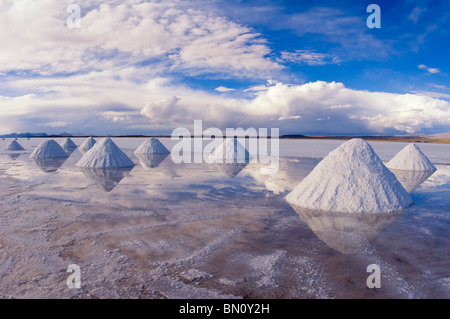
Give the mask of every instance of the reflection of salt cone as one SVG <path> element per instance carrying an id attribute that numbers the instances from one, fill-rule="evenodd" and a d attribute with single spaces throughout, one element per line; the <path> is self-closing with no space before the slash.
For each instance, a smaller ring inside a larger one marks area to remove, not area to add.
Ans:
<path id="1" fill-rule="evenodd" d="M 412 192 L 419 186 L 429 178 L 435 171 L 417 171 L 401 170 L 391 169 L 391 170 L 395 175 L 406 191 L 410 193 Z"/>
<path id="2" fill-rule="evenodd" d="M 246 163 L 230 163 L 216 164 L 214 165 L 219 165 L 222 171 L 225 172 L 226 175 L 230 177 L 234 177 L 238 175 L 248 164 L 248 162 Z"/>
<path id="3" fill-rule="evenodd" d="M 86 176 L 94 182 L 98 187 L 106 192 L 110 192 L 116 187 L 125 176 L 128 173 L 133 169 L 131 168 L 110 169 L 104 168 L 88 168 L 84 167 L 80 168 L 84 174 Z"/>
<path id="4" fill-rule="evenodd" d="M 52 172 L 56 171 L 63 165 L 67 158 L 48 158 L 36 157 L 32 157 L 40 169 L 44 172 Z"/>
<path id="5" fill-rule="evenodd" d="M 291 204 L 292 207 L 306 224 L 310 227 L 317 237 L 330 247 L 344 254 L 352 254 L 363 250 L 372 239 L 382 230 L 387 227 L 403 214 L 403 212 L 377 214 L 357 213 L 342 213 L 321 211 L 305 209 Z"/>
<path id="6" fill-rule="evenodd" d="M 8 156 L 9 156 L 11 160 L 15 160 L 19 157 L 20 157 L 21 154 L 17 154 L 9 153 Z"/>
<path id="7" fill-rule="evenodd" d="M 144 169 L 149 170 L 149 169 L 158 167 L 168 156 L 170 154 L 152 154 L 136 153 L 135 155 L 139 160 L 141 165 Z"/>

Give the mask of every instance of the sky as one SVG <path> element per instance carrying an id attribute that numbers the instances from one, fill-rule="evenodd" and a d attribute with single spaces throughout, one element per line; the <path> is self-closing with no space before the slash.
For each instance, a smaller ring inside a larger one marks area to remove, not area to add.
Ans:
<path id="1" fill-rule="evenodd" d="M 122 1 L 74 0 L 0 0 L 0 134 L 35 132 L 99 135 L 148 134 L 170 134 L 175 128 L 184 127 L 191 129 L 195 120 L 203 120 L 203 128 L 280 128 L 280 134 L 339 135 L 392 134 L 436 134 L 450 131 L 450 2 L 442 0 L 386 1 L 317 0 L 311 1 L 166 0 L 162 1 L 127 0 Z M 371 3 L 380 7 L 380 28 L 368 28 L 367 19 L 373 13 L 366 10 Z M 71 8 L 76 4 L 80 9 L 79 26 Z"/>

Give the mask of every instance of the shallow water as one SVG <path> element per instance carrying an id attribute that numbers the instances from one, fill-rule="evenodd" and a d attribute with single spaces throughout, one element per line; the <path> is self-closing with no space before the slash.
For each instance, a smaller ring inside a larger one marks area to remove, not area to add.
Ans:
<path id="1" fill-rule="evenodd" d="M 67 159 L 57 163 L 38 163 L 27 157 L 39 140 L 19 141 L 28 150 L 18 155 L 0 154 L 0 168 L 2 180 L 2 197 L 0 227 L 0 277 L 0 295 L 16 297 L 42 297 L 184 298 L 225 297 L 252 298 L 433 298 L 450 297 L 450 235 L 450 165 L 436 164 L 438 170 L 419 185 L 414 185 L 414 176 L 407 176 L 410 183 L 414 205 L 402 212 L 380 216 L 353 215 L 309 211 L 288 205 L 284 198 L 315 166 L 326 153 L 339 145 L 342 141 L 287 141 L 281 144 L 280 170 L 274 175 L 261 175 L 261 164 L 249 164 L 245 166 L 196 164 L 174 164 L 170 156 L 163 158 L 137 158 L 132 151 L 143 141 L 139 139 L 114 139 L 137 165 L 129 170 L 86 170 L 74 166 L 82 155 L 77 149 Z M 65 268 L 72 263 L 80 265 L 83 275 L 82 290 L 69 290 L 65 285 Z M 380 264 L 382 289 L 368 289 L 366 267 L 371 264 Z M 403 145 L 376 143 L 375 150 L 384 154 L 382 160 L 389 160 Z M 448 161 L 448 145 L 428 149 L 428 155 L 439 163 Z M 162 140 L 167 147 L 174 141 Z M 73 139 L 79 146 L 82 140 Z"/>

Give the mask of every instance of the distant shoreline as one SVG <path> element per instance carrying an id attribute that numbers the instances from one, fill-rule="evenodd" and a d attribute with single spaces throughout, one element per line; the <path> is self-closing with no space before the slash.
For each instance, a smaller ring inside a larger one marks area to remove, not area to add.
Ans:
<path id="1" fill-rule="evenodd" d="M 338 136 L 323 136 L 291 135 L 283 135 L 278 138 L 285 140 L 289 139 L 328 140 L 348 140 L 354 138 L 360 138 L 371 141 L 387 141 L 398 142 L 421 143 L 439 143 L 450 144 L 450 137 L 421 136 L 374 136 L 370 135 Z M 171 135 L 119 135 L 115 136 L 109 135 L 74 135 L 68 137 L 75 138 L 85 138 L 90 136 L 96 138 L 112 137 L 113 138 L 149 138 L 153 137 L 158 138 L 171 138 Z M 50 138 L 65 138 L 69 136 L 50 135 L 52 136 L 40 136 L 18 137 L 19 139 Z M 197 136 L 192 136 L 195 138 L 200 138 Z M 5 139 L 14 137 L 4 137 Z"/>
<path id="2" fill-rule="evenodd" d="M 421 143 L 441 143 L 450 144 L 450 138 L 444 137 L 422 136 L 372 136 L 361 135 L 357 136 L 311 136 L 299 137 L 283 136 L 279 138 L 284 139 L 312 139 L 335 140 L 348 140 L 354 138 L 361 138 L 366 140 L 375 141 L 387 141 L 398 142 Z"/>

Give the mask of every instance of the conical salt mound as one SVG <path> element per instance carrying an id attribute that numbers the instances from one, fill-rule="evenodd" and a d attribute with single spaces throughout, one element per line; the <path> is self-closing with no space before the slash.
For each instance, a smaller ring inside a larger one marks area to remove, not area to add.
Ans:
<path id="1" fill-rule="evenodd" d="M 379 213 L 399 211 L 413 203 L 411 198 L 392 172 L 387 169 L 368 143 L 361 139 L 353 139 L 344 143 L 339 147 L 328 154 L 312 171 L 286 198 L 290 204 L 305 208 L 326 211 L 348 213 Z"/>
<path id="2" fill-rule="evenodd" d="M 78 162 L 76 165 L 80 167 L 103 168 L 125 168 L 132 167 L 135 165 L 131 159 L 109 138 L 104 138 L 93 146 Z"/>
<path id="3" fill-rule="evenodd" d="M 64 149 L 76 149 L 77 147 L 77 146 L 70 138 L 66 138 L 61 144 L 61 147 Z"/>
<path id="4" fill-rule="evenodd" d="M 170 153 L 168 149 L 156 138 L 149 138 L 151 139 L 146 139 L 136 150 L 134 153 L 137 154 L 168 154 Z"/>
<path id="5" fill-rule="evenodd" d="M 69 156 L 67 154 L 63 149 L 56 141 L 52 140 L 45 140 L 45 141 L 38 145 L 35 149 L 30 156 L 30 157 L 41 158 L 65 158 Z"/>
<path id="6" fill-rule="evenodd" d="M 387 163 L 386 166 L 391 169 L 401 170 L 420 171 L 436 171 L 436 167 L 432 163 L 423 153 L 416 144 L 410 143 L 404 148 Z"/>
<path id="7" fill-rule="evenodd" d="M 96 140 L 94 138 L 90 137 L 86 139 L 79 148 L 80 151 L 84 153 L 85 153 L 91 149 L 96 143 Z"/>
<path id="8" fill-rule="evenodd" d="M 21 151 L 25 149 L 16 141 L 16 140 L 12 140 L 3 150 L 4 151 Z"/>
<path id="9" fill-rule="evenodd" d="M 228 138 L 210 155 L 209 159 L 213 162 L 218 163 L 236 163 L 234 162 L 241 163 L 250 162 L 252 159 L 252 157 L 245 147 L 235 138 Z"/>

